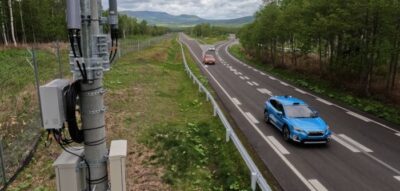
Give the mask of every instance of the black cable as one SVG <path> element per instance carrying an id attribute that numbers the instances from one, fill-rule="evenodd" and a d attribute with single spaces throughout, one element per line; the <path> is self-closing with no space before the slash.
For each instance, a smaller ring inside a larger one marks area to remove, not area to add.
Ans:
<path id="1" fill-rule="evenodd" d="M 69 29 L 68 34 L 69 32 L 69 39 L 72 52 L 75 58 L 77 57 L 75 47 L 75 42 L 74 31 L 73 29 Z"/>
<path id="2" fill-rule="evenodd" d="M 77 43 L 80 56 L 81 57 L 83 57 L 82 49 L 81 45 L 81 41 L 80 30 L 76 30 L 75 32 L 76 36 L 76 39 Z"/>
<path id="3" fill-rule="evenodd" d="M 85 63 L 82 63 L 84 75 L 85 75 L 84 80 L 84 82 L 87 82 L 88 80 L 86 67 Z"/>
<path id="4" fill-rule="evenodd" d="M 114 53 L 112 56 L 110 53 L 111 60 L 110 58 L 110 63 L 113 63 L 114 60 L 118 51 L 118 30 L 116 29 L 112 29 L 111 31 L 111 35 L 112 41 L 112 43 L 114 39 L 115 41 L 115 49 L 114 51 L 113 49 Z M 113 48 L 114 50 L 114 47 Z"/>
<path id="5" fill-rule="evenodd" d="M 87 82 L 87 77 L 86 74 L 87 76 L 86 69 L 85 67 L 84 70 L 83 70 L 81 66 L 81 65 L 77 59 L 76 61 L 77 65 L 81 74 L 83 81 L 83 82 Z"/>
<path id="6" fill-rule="evenodd" d="M 84 136 L 83 131 L 79 129 L 77 121 L 76 112 L 77 99 L 79 91 L 80 91 L 80 80 L 79 80 L 72 83 L 66 92 L 66 115 L 69 133 L 71 137 L 72 140 L 78 143 L 82 143 L 84 140 Z"/>

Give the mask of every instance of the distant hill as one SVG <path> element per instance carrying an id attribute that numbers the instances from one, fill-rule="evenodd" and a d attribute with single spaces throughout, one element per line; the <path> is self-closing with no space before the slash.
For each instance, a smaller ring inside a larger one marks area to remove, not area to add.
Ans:
<path id="1" fill-rule="evenodd" d="M 125 14 L 131 17 L 135 17 L 139 20 L 146 20 L 150 24 L 162 25 L 167 26 L 190 26 L 202 23 L 209 23 L 213 25 L 224 26 L 240 26 L 253 21 L 255 17 L 250 16 L 233 19 L 224 19 L 216 20 L 204 19 L 199 17 L 195 15 L 187 15 L 185 14 L 176 16 L 169 14 L 165 12 L 145 11 L 122 11 L 121 14 Z"/>

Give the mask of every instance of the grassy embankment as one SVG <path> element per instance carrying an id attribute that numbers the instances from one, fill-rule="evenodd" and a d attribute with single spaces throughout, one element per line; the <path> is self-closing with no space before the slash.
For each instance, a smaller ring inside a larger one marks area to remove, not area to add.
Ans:
<path id="1" fill-rule="evenodd" d="M 212 109 L 203 96 L 188 78 L 183 68 L 179 45 L 174 39 L 163 42 L 156 46 L 137 53 L 128 54 L 122 57 L 105 78 L 105 85 L 108 91 L 106 95 L 108 140 L 117 139 L 127 139 L 129 145 L 127 166 L 128 190 L 245 190 L 249 189 L 249 173 L 238 153 L 231 143 L 225 143 L 225 131 L 218 119 L 212 116 Z M 54 170 L 51 165 L 60 152 L 60 148 L 54 144 L 45 149 L 42 141 L 33 161 L 21 174 L 10 190 L 54 190 L 55 186 Z"/>
<path id="2" fill-rule="evenodd" d="M 375 100 L 371 98 L 362 98 L 349 91 L 344 90 L 333 87 L 328 81 L 322 80 L 316 76 L 308 75 L 307 76 L 292 70 L 278 68 L 274 68 L 270 65 L 265 64 L 253 59 L 249 58 L 244 52 L 241 45 L 233 45 L 229 50 L 234 56 L 258 68 L 295 84 L 299 86 L 310 90 L 318 94 L 334 99 L 351 106 L 357 109 L 371 114 L 378 117 L 397 124 L 400 124 L 400 107 L 393 105 L 389 105 Z"/>

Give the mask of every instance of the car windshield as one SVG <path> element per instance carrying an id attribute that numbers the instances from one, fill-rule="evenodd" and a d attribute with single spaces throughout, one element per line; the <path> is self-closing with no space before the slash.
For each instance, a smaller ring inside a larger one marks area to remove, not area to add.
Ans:
<path id="1" fill-rule="evenodd" d="M 315 115 L 314 113 L 308 106 L 304 105 L 291 105 L 289 106 L 284 106 L 285 113 L 287 117 L 294 118 L 308 118 L 315 117 Z"/>

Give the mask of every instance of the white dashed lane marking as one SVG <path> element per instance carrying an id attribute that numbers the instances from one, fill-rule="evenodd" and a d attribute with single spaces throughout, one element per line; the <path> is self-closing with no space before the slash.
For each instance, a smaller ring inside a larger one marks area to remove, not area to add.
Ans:
<path id="1" fill-rule="evenodd" d="M 263 94 L 267 94 L 271 96 L 272 96 L 272 92 L 267 89 L 263 88 L 258 88 L 257 90 L 261 93 Z"/>
<path id="2" fill-rule="evenodd" d="M 247 80 L 251 79 L 249 77 L 245 76 L 243 77 Z"/>
<path id="3" fill-rule="evenodd" d="M 256 86 L 260 86 L 259 85 L 258 83 L 253 81 L 252 83 Z"/>
<path id="4" fill-rule="evenodd" d="M 260 122 L 249 112 L 245 112 L 245 113 L 250 120 L 253 124 L 257 124 Z"/>
<path id="5" fill-rule="evenodd" d="M 328 189 L 327 189 L 316 179 L 310 179 L 308 180 L 317 191 L 328 191 Z"/>
<path id="6" fill-rule="evenodd" d="M 267 137 L 272 143 L 279 151 L 280 152 L 285 155 L 291 154 L 290 153 L 283 145 L 279 143 L 275 137 L 271 136 L 267 136 Z"/>
<path id="7" fill-rule="evenodd" d="M 331 135 L 331 138 L 348 149 L 353 152 L 358 153 L 362 152 L 361 151 L 349 144 L 341 139 L 335 135 Z"/>
<path id="8" fill-rule="evenodd" d="M 372 150 L 363 145 L 349 137 L 343 134 L 339 134 L 340 137 L 344 139 L 348 142 L 352 144 L 360 149 L 365 152 L 373 152 Z"/>
<path id="9" fill-rule="evenodd" d="M 233 101 L 235 105 L 241 105 L 241 102 L 236 98 L 232 98 L 232 102 Z"/>
<path id="10" fill-rule="evenodd" d="M 248 81 L 247 82 L 250 86 L 254 86 L 254 84 Z"/>
<path id="11" fill-rule="evenodd" d="M 241 76 L 239 77 L 243 80 L 245 80 L 245 77 Z"/>

